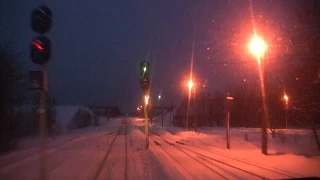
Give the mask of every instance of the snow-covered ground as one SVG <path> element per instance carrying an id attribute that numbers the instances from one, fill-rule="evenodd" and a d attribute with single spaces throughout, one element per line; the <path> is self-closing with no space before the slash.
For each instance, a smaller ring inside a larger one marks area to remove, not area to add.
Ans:
<path id="1" fill-rule="evenodd" d="M 171 126 L 171 116 L 169 112 L 163 117 L 164 123 L 164 127 L 162 127 L 162 115 L 153 120 L 154 123 L 150 129 L 163 137 L 179 144 L 183 144 L 186 146 L 194 146 L 208 150 L 217 154 L 234 158 L 274 169 L 280 169 L 295 177 L 315 176 L 320 177 L 320 151 L 317 146 L 313 132 L 310 128 L 305 130 L 299 129 L 277 129 L 275 135 L 274 139 L 269 132 L 268 141 L 268 156 L 263 155 L 261 152 L 261 132 L 259 128 L 230 128 L 230 144 L 231 148 L 227 150 L 226 139 L 226 131 L 225 127 L 205 127 L 197 128 L 197 133 L 191 128 L 189 132 L 182 128 Z M 317 131 L 318 135 L 320 135 L 320 131 Z M 224 161 L 228 161 L 228 159 L 224 159 Z"/>
<path id="2" fill-rule="evenodd" d="M 225 134 L 225 129 L 221 127 L 207 127 L 199 128 L 196 132 L 170 126 L 170 114 L 166 114 L 164 118 L 164 127 L 161 127 L 161 116 L 155 118 L 150 128 L 149 149 L 145 150 L 145 137 L 143 133 L 144 120 L 127 116 L 112 119 L 108 121 L 104 118 L 100 118 L 100 127 L 90 127 L 73 131 L 51 138 L 47 139 L 45 162 L 46 178 L 51 179 L 160 179 L 258 179 L 264 178 L 275 179 L 306 177 L 320 177 L 320 152 L 317 148 L 310 130 L 277 130 L 275 139 L 269 136 L 268 156 L 262 154 L 260 146 L 260 130 L 251 128 L 231 128 L 231 149 L 226 149 Z M 38 179 L 40 166 L 37 139 L 27 139 L 21 142 L 18 150 L 0 156 L 0 179 Z M 124 122 L 118 136 L 116 132 L 120 126 Z M 109 150 L 111 143 L 113 147 Z"/>
<path id="3" fill-rule="evenodd" d="M 80 111 L 85 112 L 91 116 L 86 117 L 89 118 L 90 118 L 91 123 L 93 126 L 93 119 L 95 116 L 93 112 L 88 108 L 84 106 L 55 106 L 56 112 L 56 119 L 61 131 L 64 133 L 68 130 L 67 129 L 68 124 L 72 123 L 72 121 L 75 117 L 78 112 Z"/>

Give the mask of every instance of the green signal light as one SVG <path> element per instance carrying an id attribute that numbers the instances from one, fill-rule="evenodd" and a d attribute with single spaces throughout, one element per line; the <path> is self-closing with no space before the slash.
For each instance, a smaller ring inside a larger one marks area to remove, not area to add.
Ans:
<path id="1" fill-rule="evenodd" d="M 140 64 L 140 73 L 142 77 L 147 77 L 149 74 L 149 63 L 145 61 L 142 61 Z"/>

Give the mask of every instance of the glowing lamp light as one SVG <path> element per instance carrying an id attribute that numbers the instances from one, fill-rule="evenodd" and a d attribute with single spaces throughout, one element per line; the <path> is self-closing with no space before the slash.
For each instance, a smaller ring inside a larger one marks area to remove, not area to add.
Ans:
<path id="1" fill-rule="evenodd" d="M 145 97 L 145 105 L 148 105 L 149 100 L 149 96 L 147 94 Z"/>
<path id="2" fill-rule="evenodd" d="M 259 37 L 255 35 L 249 44 L 249 49 L 251 53 L 259 58 L 264 55 L 265 51 L 266 51 L 267 47 L 266 43 Z"/>
<path id="3" fill-rule="evenodd" d="M 194 85 L 192 81 L 189 81 L 188 83 L 188 87 L 191 89 L 193 86 Z"/>

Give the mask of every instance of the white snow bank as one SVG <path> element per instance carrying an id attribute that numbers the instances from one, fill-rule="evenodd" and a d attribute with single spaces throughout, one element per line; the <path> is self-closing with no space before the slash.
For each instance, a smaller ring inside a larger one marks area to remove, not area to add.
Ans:
<path id="1" fill-rule="evenodd" d="M 95 116 L 93 112 L 88 108 L 84 106 L 55 106 L 56 112 L 57 113 L 56 118 L 57 122 L 59 125 L 61 131 L 64 132 L 67 130 L 67 125 L 72 121 L 75 116 L 77 112 L 81 110 L 87 113 L 89 113 L 91 118 L 95 118 Z M 93 119 L 91 119 L 92 123 L 93 126 Z"/>

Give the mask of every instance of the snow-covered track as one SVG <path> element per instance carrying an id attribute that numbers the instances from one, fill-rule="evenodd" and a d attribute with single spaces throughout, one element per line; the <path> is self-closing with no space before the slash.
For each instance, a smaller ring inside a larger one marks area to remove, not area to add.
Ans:
<path id="1" fill-rule="evenodd" d="M 288 178 L 296 178 L 294 177 L 299 175 L 291 175 L 292 173 L 287 172 L 283 172 L 283 170 L 271 168 L 261 165 L 257 164 L 253 162 L 247 161 L 237 158 L 225 155 L 225 154 L 220 153 L 213 151 L 211 151 L 207 149 L 195 146 L 188 146 L 191 147 L 201 150 L 217 155 L 227 158 L 231 160 L 233 160 L 244 164 L 247 165 L 258 168 L 263 170 L 268 171 L 271 173 L 279 174 L 280 175 L 284 176 Z M 184 143 L 176 142 L 176 143 L 181 145 L 177 145 L 183 148 L 188 150 L 189 151 L 193 151 L 193 152 L 198 154 L 202 156 L 206 156 L 202 153 L 198 153 L 200 152 L 192 150 L 190 148 L 188 149 L 187 147 L 183 147 L 183 145 L 187 145 Z"/>
<path id="2" fill-rule="evenodd" d="M 106 152 L 105 156 L 104 156 L 94 177 L 94 180 L 100 179 L 99 178 L 101 173 L 107 161 L 111 150 L 116 139 L 119 135 L 125 135 L 125 139 L 127 139 L 127 125 L 123 130 L 123 125 L 126 124 L 127 124 L 127 119 L 123 119 L 120 126 L 116 132 L 116 134 L 113 138 L 109 146 L 109 147 Z M 125 140 L 125 180 L 127 180 L 127 144 Z"/>
<path id="3" fill-rule="evenodd" d="M 150 137 L 153 141 L 156 144 L 161 147 L 161 149 L 165 152 L 171 157 L 184 169 L 195 179 L 201 179 L 203 178 L 197 177 L 197 175 L 193 173 L 195 172 L 190 172 L 184 164 L 180 162 L 175 157 L 171 155 L 172 151 L 168 150 L 163 145 L 159 143 L 159 140 L 158 136 L 151 135 Z M 188 153 L 187 153 L 179 148 L 175 146 L 176 145 L 167 141 L 164 141 L 165 143 L 169 144 L 169 145 L 174 147 L 185 154 L 186 155 L 196 162 L 202 165 L 207 168 L 212 172 L 218 176 L 219 176 L 219 179 L 228 179 L 228 178 L 211 167 L 204 163 L 198 160 L 200 159 L 196 158 Z M 159 139 L 161 140 L 163 141 L 163 139 Z"/>
<path id="4" fill-rule="evenodd" d="M 215 178 L 222 179 L 230 179 L 224 175 L 216 170 L 211 166 L 204 163 L 198 158 L 191 155 L 182 150 L 173 143 L 170 142 L 166 140 L 157 134 L 153 133 L 155 132 L 150 131 L 151 133 L 149 138 L 157 145 L 169 156 L 191 177 L 194 179 L 203 179 L 205 175 L 201 177 L 202 176 L 198 174 L 202 174 L 201 172 L 194 170 L 190 170 L 190 167 L 186 167 L 183 162 L 179 161 L 178 158 L 176 158 L 168 148 L 173 147 L 184 154 L 196 163 L 198 163 L 202 165 L 203 167 L 207 168 L 210 172 L 210 177 L 212 177 L 213 179 L 212 172 L 216 175 Z M 166 144 L 170 145 L 165 147 L 164 148 L 165 145 L 160 144 L 159 140 L 160 141 L 164 141 Z M 143 134 L 143 131 L 140 127 L 139 129 Z"/>
<path id="5" fill-rule="evenodd" d="M 253 173 L 253 172 L 239 167 L 246 166 L 251 166 L 253 170 L 253 168 L 258 169 L 259 172 L 264 171 L 266 175 L 267 174 L 271 174 L 272 172 L 273 176 L 275 176 L 283 178 L 295 178 L 295 175 L 292 175 L 286 172 L 281 171 L 283 170 L 269 168 L 261 165 L 256 164 L 252 162 L 248 162 L 244 160 L 228 156 L 217 152 L 211 151 L 205 148 L 194 146 L 196 145 L 189 145 L 189 144 L 177 141 L 169 140 L 165 138 L 164 138 L 158 134 L 153 132 L 150 132 L 154 135 L 158 137 L 163 141 L 171 144 L 180 149 L 184 152 L 188 151 L 188 152 L 193 154 L 202 160 L 207 162 L 211 164 L 219 164 L 223 166 L 221 167 L 225 167 L 227 166 L 237 170 L 242 171 L 253 176 L 263 179 L 270 179 L 265 176 L 261 175 L 257 173 Z M 211 154 L 220 156 L 229 160 L 225 161 L 222 159 L 218 158 L 208 155 L 208 153 Z M 231 161 L 235 163 L 225 163 Z"/>

